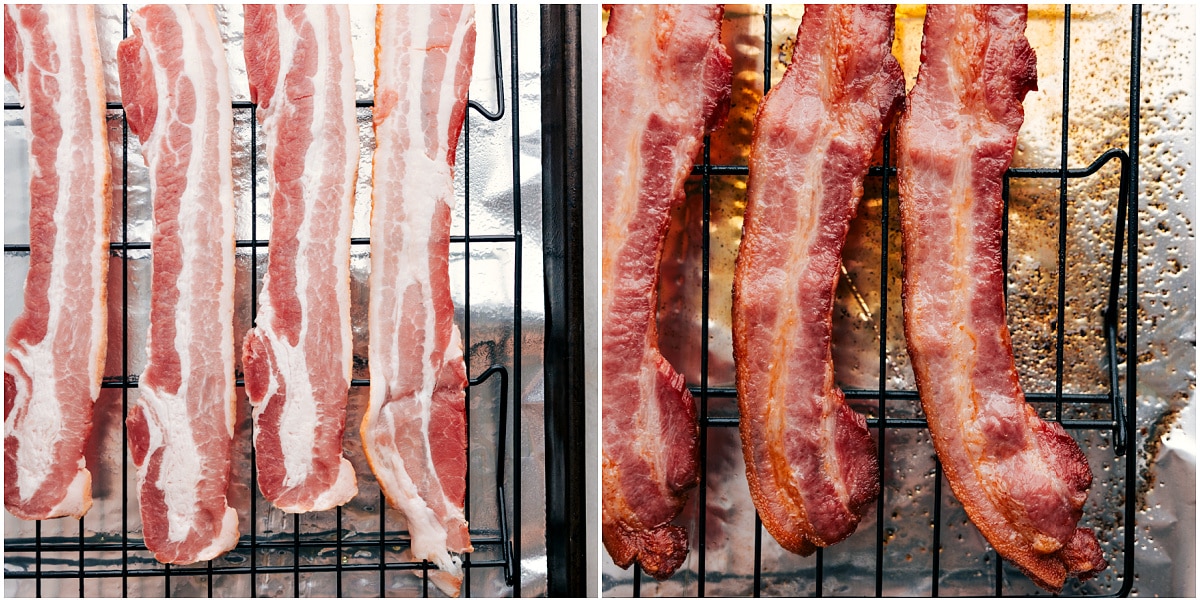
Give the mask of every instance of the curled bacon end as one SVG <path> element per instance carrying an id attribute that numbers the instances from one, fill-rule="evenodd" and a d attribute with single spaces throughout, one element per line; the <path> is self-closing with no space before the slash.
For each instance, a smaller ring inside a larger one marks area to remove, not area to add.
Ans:
<path id="1" fill-rule="evenodd" d="M 603 528 L 604 544 L 615 564 L 622 568 L 627 568 L 636 560 L 644 571 L 658 580 L 664 580 L 671 576 L 682 564 L 688 554 L 688 539 L 686 531 L 681 527 L 668 524 L 648 529 L 637 529 L 628 527 L 619 522 L 606 522 Z"/>

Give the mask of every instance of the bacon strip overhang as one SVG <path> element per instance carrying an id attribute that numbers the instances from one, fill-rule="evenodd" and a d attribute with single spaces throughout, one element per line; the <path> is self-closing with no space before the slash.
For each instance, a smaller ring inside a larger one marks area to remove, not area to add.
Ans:
<path id="1" fill-rule="evenodd" d="M 411 537 L 411 550 L 415 560 L 429 560 L 440 568 L 428 574 L 443 593 L 457 597 L 463 577 L 460 554 L 473 551 L 464 510 L 466 475 L 465 367 L 460 333 L 455 323 L 448 269 L 451 214 L 455 198 L 453 169 L 457 144 L 466 113 L 467 95 L 473 67 L 476 32 L 472 6 L 379 5 L 376 22 L 376 66 L 374 122 L 377 147 L 374 155 L 369 324 L 370 399 L 360 430 L 366 457 L 390 503 L 404 512 Z"/>
<path id="2" fill-rule="evenodd" d="M 212 5 L 149 5 L 130 15 L 133 35 L 119 44 L 118 59 L 122 96 L 130 129 L 138 136 L 150 173 L 155 230 L 152 242 L 153 264 L 146 367 L 141 377 L 138 398 L 127 419 L 131 454 L 137 467 L 139 500 L 146 547 L 163 563 L 186 564 L 212 559 L 233 547 L 238 541 L 238 514 L 226 503 L 232 456 L 235 411 L 233 313 L 234 269 L 234 205 L 232 183 L 232 100 L 225 52 Z"/>
<path id="3" fill-rule="evenodd" d="M 925 21 L 921 69 L 898 129 L 898 160 L 903 242 L 905 333 L 920 395 L 936 450 L 954 494 L 991 545 L 1046 590 L 1059 591 L 1069 573 L 1086 580 L 1107 566 L 1092 530 L 1077 527 L 1092 479 L 1084 454 L 1059 424 L 1040 420 L 1020 389 L 1005 312 L 1005 276 L 1001 262 L 1002 178 L 1011 161 L 1023 116 L 1022 99 L 1036 87 L 1036 58 L 1025 36 L 1025 6 L 929 6 Z"/>
<path id="4" fill-rule="evenodd" d="M 706 132 L 719 126 L 727 115 L 732 76 L 730 60 L 719 39 L 723 10 L 719 5 L 654 6 L 613 5 L 603 46 L 603 418 L 603 540 L 616 565 L 627 567 L 636 559 L 645 571 L 660 579 L 671 576 L 687 555 L 687 531 L 671 524 L 697 480 L 698 427 L 695 404 L 682 377 L 659 353 L 655 317 L 658 269 L 671 206 L 684 199 L 683 185 Z"/>
<path id="5" fill-rule="evenodd" d="M 92 504 L 90 471 L 85 467 L 85 445 L 90 437 L 94 401 L 98 397 L 106 354 L 106 310 L 111 172 L 105 120 L 106 98 L 92 6 L 5 5 L 5 76 L 19 92 L 29 132 L 30 198 L 30 251 L 23 310 L 9 329 L 5 359 L 5 505 L 11 514 L 24 519 L 46 519 L 66 516 L 81 517 Z"/>
<path id="6" fill-rule="evenodd" d="M 755 124 L 743 236 L 735 268 L 733 326 L 742 444 L 751 494 L 766 529 L 788 550 L 805 555 L 849 537 L 880 489 L 876 450 L 863 417 L 848 406 L 835 382 L 831 345 L 833 305 L 842 248 L 863 191 L 863 182 L 873 153 L 904 94 L 903 74 L 890 49 L 894 31 L 894 5 L 807 5 L 787 72 L 761 104 Z"/>
<path id="7" fill-rule="evenodd" d="M 344 504 L 358 493 L 353 465 L 341 454 L 352 362 L 349 273 L 350 232 L 359 149 L 355 111 L 355 87 L 349 15 L 346 5 L 246 5 L 245 55 L 251 92 L 265 136 L 272 194 L 272 230 L 268 270 L 259 293 L 257 326 L 246 335 L 243 351 L 246 391 L 254 409 L 257 480 L 264 497 L 286 512 L 295 513 L 324 510 Z"/>

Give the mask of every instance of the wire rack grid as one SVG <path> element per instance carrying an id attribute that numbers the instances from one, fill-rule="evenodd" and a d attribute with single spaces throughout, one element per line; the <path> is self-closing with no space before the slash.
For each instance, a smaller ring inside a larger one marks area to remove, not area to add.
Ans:
<path id="1" fill-rule="evenodd" d="M 249 532 L 244 532 L 234 552 L 243 552 L 248 558 L 243 565 L 220 559 L 193 566 L 131 567 L 131 556 L 149 556 L 139 536 L 131 539 L 129 518 L 136 505 L 129 481 L 130 469 L 123 415 L 128 413 L 130 390 L 138 387 L 137 375 L 130 372 L 130 253 L 151 250 L 150 242 L 130 241 L 128 180 L 129 132 L 121 102 L 108 102 L 109 124 L 120 123 L 121 149 L 121 196 L 119 240 L 111 243 L 110 256 L 120 260 L 121 311 L 121 375 L 106 377 L 101 387 L 121 390 L 121 534 L 118 539 L 86 530 L 86 516 L 78 521 L 78 536 L 43 535 L 41 521 L 35 523 L 33 538 L 5 538 L 5 579 L 34 581 L 33 593 L 43 596 L 43 581 L 78 579 L 78 596 L 85 597 L 90 582 L 120 578 L 122 596 L 128 596 L 132 579 L 158 578 L 163 582 L 162 595 L 169 596 L 175 591 L 171 578 L 199 578 L 208 596 L 230 593 L 221 589 L 224 576 L 249 576 L 249 594 L 258 595 L 260 577 L 291 574 L 290 588 L 276 588 L 275 593 L 300 597 L 305 576 L 333 572 L 337 596 L 363 593 L 344 584 L 342 575 L 378 572 L 378 595 L 388 593 L 388 574 L 406 570 L 421 572 L 421 594 L 429 596 L 428 561 L 394 560 L 409 543 L 407 532 L 388 527 L 386 500 L 380 492 L 377 505 L 378 531 L 344 539 L 343 506 L 335 509 L 333 530 L 306 528 L 300 515 L 291 515 L 291 539 L 262 539 L 255 526 L 261 518 L 253 454 L 250 461 Z M 460 251 L 469 262 L 471 243 L 500 244 L 512 248 L 512 271 L 506 277 L 512 284 L 511 363 L 471 369 L 471 352 L 465 352 L 468 373 L 480 373 L 469 381 L 473 393 L 488 396 L 499 417 L 494 435 L 477 437 L 495 440 L 495 471 L 494 508 L 498 526 L 471 529 L 471 539 L 477 553 L 464 555 L 464 596 L 472 595 L 472 573 L 481 569 L 499 570 L 512 595 L 522 595 L 521 549 L 522 517 L 522 429 L 520 403 L 510 408 L 509 396 L 521 397 L 522 342 L 530 337 L 522 332 L 522 198 L 520 106 L 517 5 L 509 5 L 509 78 L 504 79 L 499 5 L 492 5 L 490 50 L 494 53 L 496 76 L 495 109 L 470 99 L 468 121 L 472 113 L 497 123 L 507 115 L 511 126 L 512 233 L 471 235 L 470 231 L 470 127 L 463 127 L 461 173 L 466 182 L 462 235 L 451 235 L 451 253 Z M 256 317 L 260 262 L 270 242 L 259 237 L 256 218 L 250 218 L 250 238 L 236 240 L 240 260 L 249 253 L 249 302 L 251 319 Z M 250 174 L 266 168 L 257 153 L 257 108 L 249 101 L 233 101 L 235 117 L 248 115 L 250 134 Z M 460 308 L 464 348 L 472 348 L 471 269 L 466 263 L 463 280 L 465 305 Z M 260 564 L 262 552 L 291 553 L 291 565 Z M 5 257 L 28 256 L 29 244 L 5 244 Z M 359 123 L 370 122 L 371 99 L 356 102 Z M 256 175 L 250 177 L 250 212 L 258 216 Z M 129 6 L 122 9 L 122 38 L 129 35 Z M 475 440 L 468 402 L 468 452 L 478 452 L 470 444 Z M 468 470 L 466 515 L 472 519 L 470 475 Z M 353 378 L 351 389 L 370 386 L 370 378 Z M 353 248 L 369 246 L 370 238 L 351 238 Z M 118 563 L 93 559 L 100 554 L 120 557 Z M 23 110 L 21 104 L 5 103 L 5 112 Z M 332 547 L 334 556 L 320 559 Z M 55 586 L 60 595 L 70 588 Z M 544 259 L 553 263 L 558 258 L 548 255 Z"/>
<path id="2" fill-rule="evenodd" d="M 1068 180 L 1091 177 L 1114 160 L 1121 167 L 1110 269 L 1102 327 L 1106 346 L 1107 393 L 1064 393 L 1064 309 L 1069 301 L 1065 288 L 1066 277 L 1058 277 L 1056 298 L 1055 391 L 1051 393 L 1027 393 L 1027 400 L 1037 404 L 1039 413 L 1061 423 L 1066 430 L 1110 436 L 1115 456 L 1125 456 L 1130 446 L 1129 434 L 1136 430 L 1135 399 L 1137 354 L 1128 350 L 1137 346 L 1136 320 L 1121 312 L 1137 305 L 1138 164 L 1141 42 L 1141 6 L 1131 6 L 1131 22 L 1128 148 L 1109 148 L 1084 168 L 1067 167 L 1070 126 L 1070 4 L 1063 7 L 1063 57 L 1061 159 L 1059 166 L 1046 168 L 1010 168 L 1004 178 L 1005 223 L 1003 235 L 1003 263 L 1008 271 L 1009 186 L 1012 180 L 1058 180 L 1057 273 L 1067 272 Z M 689 387 L 698 402 L 701 482 L 695 493 L 699 503 L 690 529 L 696 534 L 693 550 L 697 555 L 695 581 L 697 596 L 706 596 L 706 585 L 726 575 L 706 568 L 706 553 L 712 547 L 706 532 L 709 501 L 709 433 L 715 428 L 738 428 L 738 416 L 710 414 L 710 399 L 736 400 L 736 388 L 709 386 L 710 261 L 712 250 L 710 236 L 711 178 L 724 175 L 747 176 L 747 166 L 710 162 L 711 139 L 706 136 L 702 159 L 691 171 L 699 180 L 702 197 L 700 314 L 699 385 Z M 876 389 L 845 389 L 846 398 L 860 406 L 873 406 L 876 416 L 866 419 L 876 438 L 880 465 L 884 463 L 889 433 L 928 429 L 924 418 L 890 418 L 885 407 L 889 402 L 918 402 L 914 389 L 888 389 L 887 310 L 880 310 L 878 346 L 879 382 Z M 1136 459 L 1124 460 L 1122 513 L 1114 519 L 1123 525 L 1120 563 L 1109 567 L 1119 570 L 1120 586 L 1112 595 L 1127 596 L 1134 585 Z M 896 176 L 889 132 L 883 139 L 882 163 L 871 167 L 867 176 L 881 183 L 880 306 L 888 306 L 888 278 L 898 279 L 900 273 L 888 270 L 890 184 Z M 940 462 L 935 463 L 931 539 L 932 566 L 927 587 L 933 597 L 956 591 L 942 588 L 941 554 L 954 545 L 945 539 L 946 518 L 942 512 L 943 474 Z M 884 510 L 883 492 L 875 505 L 874 595 L 883 597 L 889 576 L 885 560 L 885 546 L 894 531 Z M 751 594 L 758 598 L 764 590 L 762 522 L 755 514 Z M 827 588 L 825 550 L 818 547 L 813 572 L 815 596 L 838 593 Z M 1063 407 L 1070 406 L 1108 406 L 1110 418 L 1090 419 L 1064 418 Z M 994 596 L 1005 596 L 1005 561 L 991 550 L 987 551 L 995 569 Z M 769 3 L 764 10 L 763 56 L 772 57 L 772 12 Z M 643 595 L 643 574 L 635 562 L 632 587 L 633 596 Z M 763 96 L 770 90 L 772 60 L 764 60 Z M 1124 373 L 1118 366 L 1125 361 Z"/>

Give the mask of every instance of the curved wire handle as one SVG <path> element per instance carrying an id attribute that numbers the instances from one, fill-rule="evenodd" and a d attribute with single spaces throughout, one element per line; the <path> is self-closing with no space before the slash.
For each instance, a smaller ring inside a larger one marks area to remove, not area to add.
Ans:
<path id="1" fill-rule="evenodd" d="M 496 496 L 499 516 L 500 540 L 505 583 L 509 586 L 513 586 L 515 568 L 514 553 L 509 531 L 507 504 L 505 497 L 505 460 L 507 444 L 509 373 L 504 365 L 492 365 L 477 378 L 469 380 L 469 386 L 480 385 L 496 374 L 500 377 L 499 422 L 496 467 Z"/>
<path id="2" fill-rule="evenodd" d="M 501 43 L 499 28 L 499 18 L 498 5 L 492 4 L 493 45 L 495 57 L 496 91 L 496 96 L 498 100 L 498 107 L 497 112 L 493 113 L 475 100 L 469 100 L 468 105 L 489 121 L 498 121 L 503 117 L 505 110 L 503 86 Z"/>

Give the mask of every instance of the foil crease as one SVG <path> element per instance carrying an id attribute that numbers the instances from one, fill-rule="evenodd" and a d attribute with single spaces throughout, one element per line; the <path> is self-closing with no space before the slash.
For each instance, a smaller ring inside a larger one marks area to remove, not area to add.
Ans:
<path id="1" fill-rule="evenodd" d="M 1087 583 L 1068 580 L 1064 595 L 1115 594 L 1124 568 L 1125 502 L 1136 502 L 1138 526 L 1132 593 L 1143 595 L 1195 595 L 1195 425 L 1191 401 L 1195 387 L 1194 197 L 1194 8 L 1155 6 L 1144 10 L 1141 67 L 1140 209 L 1137 320 L 1138 430 L 1130 433 L 1130 454 L 1138 459 L 1135 497 L 1125 498 L 1126 457 L 1115 457 L 1111 432 L 1073 430 L 1095 476 L 1080 526 L 1094 527 L 1111 567 Z M 940 496 L 940 595 L 993 595 L 996 589 L 997 556 L 971 523 L 938 473 L 931 441 L 926 430 L 871 429 L 877 443 L 884 443 L 882 534 L 884 595 L 918 596 L 932 594 L 934 510 Z M 882 378 L 888 391 L 916 389 L 904 342 L 901 303 L 901 242 L 895 177 L 890 178 L 886 239 L 884 235 L 881 177 L 867 177 L 865 193 L 847 239 L 835 306 L 833 348 L 837 382 L 844 388 L 878 390 Z M 1065 393 L 1104 393 L 1108 388 L 1103 320 L 1113 248 L 1120 170 L 1116 160 L 1089 177 L 1069 180 L 1062 386 Z M 1059 179 L 1013 179 L 1010 194 L 1008 315 L 1019 373 L 1026 392 L 1055 392 L 1056 381 Z M 705 518 L 705 595 L 748 596 L 753 591 L 755 522 L 737 428 L 710 427 L 707 439 L 706 507 L 701 516 L 697 491 L 676 523 L 689 528 L 690 553 L 679 573 L 663 583 L 642 576 L 641 595 L 688 596 L 698 592 L 700 518 Z M 1072 6 L 1067 164 L 1071 169 L 1087 166 L 1107 149 L 1128 147 L 1130 12 L 1129 6 Z M 727 5 L 722 37 L 734 64 L 732 106 L 728 123 L 711 136 L 710 163 L 746 165 L 755 112 L 762 96 L 764 59 L 770 61 L 772 83 L 783 77 L 803 11 L 800 6 L 772 5 L 772 48 L 763 57 L 764 5 Z M 672 215 L 660 280 L 659 326 L 662 351 L 693 387 L 701 385 L 703 191 L 698 176 L 688 181 L 688 198 Z M 745 205 L 746 176 L 711 177 L 707 383 L 711 389 L 734 387 L 730 314 L 732 278 Z M 1063 83 L 1063 7 L 1030 5 L 1027 35 L 1038 56 L 1038 91 L 1028 94 L 1013 167 L 1059 167 L 1062 153 Z M 875 595 L 878 516 L 873 506 L 850 538 L 823 551 L 824 595 Z M 816 596 L 816 559 L 786 553 L 765 530 L 761 532 L 761 593 L 765 596 Z M 919 65 L 924 6 L 900 5 L 894 49 L 912 89 Z M 618 569 L 605 554 L 602 566 L 603 594 L 628 597 L 633 591 L 633 571 Z M 1005 561 L 1002 585 L 1005 594 L 1045 594 Z M 1067 404 L 1063 418 L 1112 419 L 1108 404 Z M 918 401 L 888 398 L 887 417 L 923 417 Z M 736 416 L 736 401 L 725 396 L 707 399 L 709 416 Z M 874 418 L 882 410 L 877 400 L 851 401 L 854 408 Z M 887 239 L 886 307 L 882 302 L 881 246 Z M 1125 286 L 1121 286 L 1120 344 L 1124 344 Z M 1037 404 L 1042 416 L 1054 417 L 1054 403 Z M 1124 396 L 1126 363 L 1121 355 L 1119 388 Z M 886 336 L 880 341 L 881 315 L 886 312 Z"/>
<path id="2" fill-rule="evenodd" d="M 542 367 L 543 312 L 541 220 L 540 32 L 537 7 L 520 7 L 517 19 L 519 124 L 517 130 L 522 253 L 510 242 L 451 243 L 450 267 L 452 296 L 472 379 L 494 365 L 504 365 L 512 375 L 519 360 L 521 379 L 513 381 L 512 406 L 521 411 L 521 430 L 513 431 L 510 418 L 508 440 L 519 439 L 523 501 L 513 502 L 512 448 L 506 450 L 505 479 L 509 528 L 516 528 L 514 509 L 520 505 L 522 594 L 545 594 L 545 514 Z M 458 148 L 452 236 L 514 234 L 512 52 L 507 8 L 499 10 L 503 87 L 497 90 L 490 4 L 476 6 L 477 54 L 469 97 L 494 111 L 499 92 L 508 106 L 501 120 L 492 123 L 470 108 Z M 81 522 L 64 518 L 41 523 L 41 540 L 46 543 L 116 544 L 117 550 L 88 550 L 81 566 L 79 552 L 42 552 L 42 572 L 109 570 L 164 570 L 147 551 L 130 551 L 126 562 L 119 548 L 126 532 L 131 545 L 142 542 L 135 468 L 123 445 L 124 410 L 136 401 L 138 389 L 105 388 L 96 402 L 92 445 L 86 460 L 93 475 L 94 506 Z M 256 566 L 331 565 L 337 561 L 337 511 L 292 516 L 273 508 L 252 486 L 250 406 L 240 387 L 230 501 L 239 511 L 242 536 L 274 545 L 257 548 Z M 215 596 L 304 596 L 421 596 L 426 586 L 418 570 L 343 571 L 339 589 L 336 572 L 301 572 L 297 589 L 291 572 L 270 574 L 215 574 L 210 586 Z M 105 377 L 138 376 L 144 368 L 151 271 L 151 250 L 112 251 L 109 282 L 109 345 Z M 496 538 L 500 519 L 496 498 L 496 457 L 500 419 L 498 378 L 468 389 L 470 455 L 468 513 L 472 530 Z M 340 529 L 343 543 L 377 542 L 383 525 L 389 539 L 408 536 L 402 513 L 384 505 L 379 488 L 363 457 L 358 429 L 367 400 L 367 387 L 351 387 L 343 449 L 355 467 L 360 493 L 341 509 Z M 107 118 L 113 165 L 112 241 L 150 242 L 153 231 L 148 173 L 136 136 L 129 135 L 127 156 L 121 111 L 110 110 Z M 253 135 L 250 109 L 234 109 L 233 153 L 237 240 L 270 239 L 271 213 L 263 135 Z M 28 244 L 29 187 L 28 140 L 22 110 L 5 110 L 4 236 L 7 244 Z M 169 577 L 87 578 L 82 590 L 88 596 L 208 596 L 208 576 L 173 574 Z M 240 346 L 257 307 L 251 291 L 260 289 L 268 258 L 267 248 L 239 247 L 236 258 L 235 338 L 241 378 Z M 351 313 L 354 343 L 353 378 L 367 378 L 367 311 L 369 244 L 354 244 L 351 253 Z M 351 5 L 357 99 L 373 99 L 374 5 Z M 368 238 L 371 200 L 371 164 L 374 142 L 370 108 L 357 109 L 361 151 L 351 236 Z M 218 5 L 215 12 L 225 43 L 234 101 L 249 101 L 242 46 L 243 15 L 241 5 Z M 123 30 L 122 6 L 97 5 L 97 26 L 110 102 L 120 100 L 115 55 Z M 21 309 L 28 252 L 4 252 L 5 332 Z M 389 562 L 412 560 L 404 546 L 371 544 L 342 547 L 341 564 L 379 564 L 381 550 Z M 498 567 L 469 569 L 462 593 L 493 597 L 513 595 Z M 34 543 L 36 525 L 4 513 L 5 543 Z M 79 579 L 44 578 L 40 589 L 44 596 L 79 595 Z M 34 553 L 5 552 L 5 573 L 34 571 Z M 214 567 L 250 567 L 250 548 L 237 548 L 213 562 Z M 35 595 L 35 581 L 6 578 L 5 597 Z M 502 558 L 498 544 L 477 544 L 472 559 L 497 561 Z M 14 88 L 4 83 L 5 102 L 20 102 Z M 520 356 L 516 356 L 516 317 L 521 318 Z M 297 554 L 291 546 L 297 527 L 303 545 Z M 129 177 L 122 187 L 124 162 Z"/>

